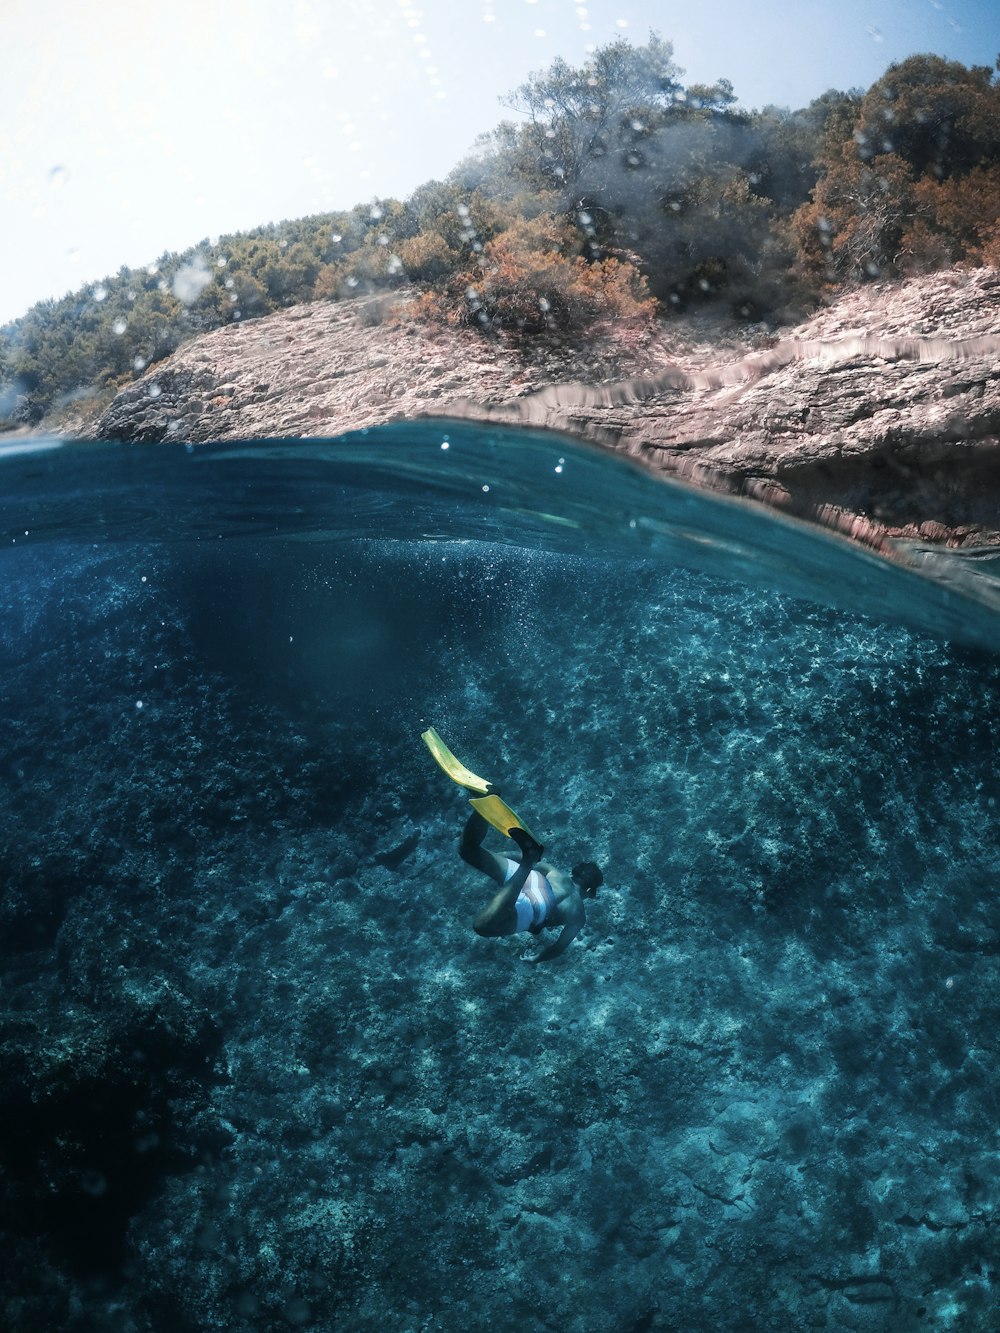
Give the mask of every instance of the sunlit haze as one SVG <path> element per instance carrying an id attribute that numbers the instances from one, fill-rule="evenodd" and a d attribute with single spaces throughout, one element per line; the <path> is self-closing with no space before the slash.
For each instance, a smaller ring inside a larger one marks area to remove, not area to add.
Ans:
<path id="1" fill-rule="evenodd" d="M 0 198 L 3 216 L 0 262 L 0 320 L 16 317 L 37 299 L 57 297 L 128 265 L 137 266 L 215 235 L 350 205 L 383 195 L 403 197 L 425 180 L 442 177 L 505 113 L 497 99 L 558 56 L 580 65 L 592 48 L 623 36 L 641 44 L 653 28 L 671 42 L 686 83 L 731 79 L 741 106 L 803 106 L 829 88 L 867 87 L 891 62 L 922 51 L 992 67 L 1000 45 L 996 0 L 775 0 L 702 0 L 696 5 L 665 0 L 461 0 L 176 0 L 168 6 L 139 6 L 119 0 L 8 0 L 4 6 L 5 70 L 0 89 Z"/>

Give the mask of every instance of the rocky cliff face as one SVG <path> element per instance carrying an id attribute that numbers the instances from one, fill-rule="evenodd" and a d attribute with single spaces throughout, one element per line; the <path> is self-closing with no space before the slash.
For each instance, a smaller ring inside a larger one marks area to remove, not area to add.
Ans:
<path id="1" fill-rule="evenodd" d="M 961 546 L 1000 544 L 1000 271 L 985 269 L 933 274 L 899 285 L 873 285 L 847 293 L 803 324 L 776 337 L 759 328 L 722 333 L 709 317 L 678 319 L 649 332 L 607 329 L 582 350 L 558 345 L 526 355 L 505 339 L 429 328 L 408 318 L 406 298 L 306 305 L 197 338 L 120 394 L 95 425 L 98 438 L 144 441 L 333 435 L 402 418 L 430 415 L 528 424 L 569 431 L 704 486 L 745 494 L 839 528 L 876 546 L 896 536 Z"/>

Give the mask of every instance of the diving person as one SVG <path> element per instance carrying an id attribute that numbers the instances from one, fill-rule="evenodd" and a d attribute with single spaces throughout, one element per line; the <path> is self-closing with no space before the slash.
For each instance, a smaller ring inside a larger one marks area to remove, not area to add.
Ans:
<path id="1" fill-rule="evenodd" d="M 525 931 L 535 934 L 547 929 L 561 928 L 560 934 L 552 943 L 525 961 L 533 963 L 551 960 L 563 954 L 585 924 L 584 898 L 595 898 L 604 877 L 598 867 L 589 861 L 574 866 L 570 875 L 541 860 L 543 849 L 523 828 L 510 828 L 509 835 L 520 849 L 520 860 L 496 855 L 481 846 L 490 824 L 475 808 L 465 826 L 459 848 L 462 860 L 485 874 L 500 888 L 490 903 L 479 912 L 473 923 L 474 930 L 481 937 L 491 938 L 508 936 Z M 491 795 L 499 794 L 490 786 Z"/>

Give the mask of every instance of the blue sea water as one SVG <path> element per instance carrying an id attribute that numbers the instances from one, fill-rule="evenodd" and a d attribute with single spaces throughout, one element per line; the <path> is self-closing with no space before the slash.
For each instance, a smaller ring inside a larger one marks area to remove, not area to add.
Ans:
<path id="1" fill-rule="evenodd" d="M 127 1329 L 995 1329 L 1000 1197 L 997 1055 L 1000 610 L 992 558 L 899 550 L 893 560 L 751 506 L 684 490 L 560 436 L 424 421 L 331 440 L 179 446 L 19 445 L 0 454 L 3 881 L 0 898 L 3 1082 L 0 1097 L 5 1326 Z M 491 887 L 457 858 L 467 805 L 419 742 L 431 725 L 527 819 L 556 865 L 596 859 L 607 881 L 565 957 L 531 968 L 532 938 L 480 940 L 469 926 Z"/>

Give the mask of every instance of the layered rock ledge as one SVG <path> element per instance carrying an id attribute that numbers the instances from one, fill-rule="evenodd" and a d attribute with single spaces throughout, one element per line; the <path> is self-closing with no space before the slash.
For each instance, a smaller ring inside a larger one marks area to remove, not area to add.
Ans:
<path id="1" fill-rule="evenodd" d="M 569 342 L 527 352 L 512 340 L 426 326 L 408 316 L 408 295 L 302 305 L 246 324 L 229 326 L 193 340 L 118 395 L 91 430 L 99 438 L 138 442 L 330 435 L 425 415 L 542 426 L 567 431 L 702 486 L 744 495 L 820 521 L 876 546 L 897 537 L 958 546 L 1000 545 L 1000 271 L 950 270 L 897 284 L 873 284 L 847 293 L 803 323 L 778 335 L 762 327 L 724 330 L 710 314 L 678 319 L 649 330 L 605 329 L 579 348 Z"/>

